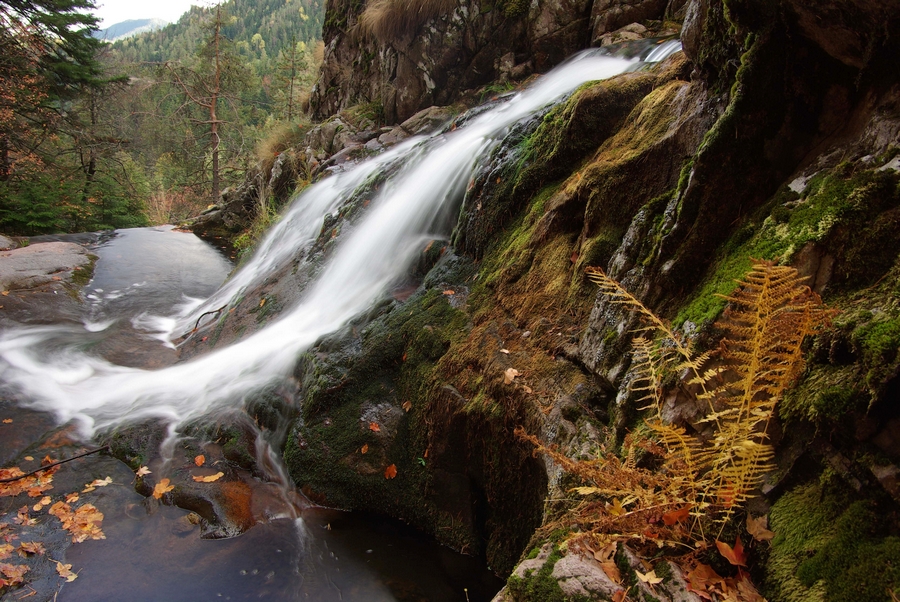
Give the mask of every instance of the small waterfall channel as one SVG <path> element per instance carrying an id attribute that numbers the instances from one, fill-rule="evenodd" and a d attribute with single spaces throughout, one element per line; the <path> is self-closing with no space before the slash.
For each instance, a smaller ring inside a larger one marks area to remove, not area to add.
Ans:
<path id="1" fill-rule="evenodd" d="M 173 349 L 199 325 L 201 329 L 284 266 L 306 258 L 328 215 L 336 213 L 351 195 L 375 177 L 390 173 L 375 193 L 366 212 L 341 239 L 294 306 L 250 336 L 212 352 L 154 371 L 106 361 L 86 349 L 111 323 L 95 315 L 80 328 L 64 325 L 15 328 L 0 333 L 0 381 L 21 405 L 54 414 L 59 423 L 74 422 L 85 438 L 123 424 L 159 419 L 170 425 L 170 439 L 175 437 L 180 426 L 241 409 L 255 392 L 288 381 L 299 354 L 385 298 L 430 239 L 446 238 L 455 221 L 473 173 L 514 124 L 566 96 L 584 82 L 606 78 L 663 59 L 681 47 L 676 40 L 657 45 L 641 57 L 621 58 L 597 50 L 582 52 L 535 82 L 530 88 L 470 118 L 454 130 L 411 138 L 383 153 L 317 182 L 298 196 L 249 261 L 210 297 L 181 304 L 169 316 L 128 315 L 135 329 Z M 306 528 L 297 520 L 300 533 Z"/>

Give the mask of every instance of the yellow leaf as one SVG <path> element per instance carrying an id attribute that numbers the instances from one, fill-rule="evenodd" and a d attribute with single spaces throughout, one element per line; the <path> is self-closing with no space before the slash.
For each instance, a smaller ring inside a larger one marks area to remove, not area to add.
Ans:
<path id="1" fill-rule="evenodd" d="M 170 480 L 167 478 L 162 478 L 155 486 L 152 495 L 155 499 L 161 499 L 164 494 L 174 489 L 174 486 L 169 484 Z"/>
<path id="2" fill-rule="evenodd" d="M 618 498 L 613 500 L 613 504 L 606 504 L 606 509 L 610 515 L 615 516 L 619 516 L 623 515 L 627 512 Z"/>
<path id="3" fill-rule="evenodd" d="M 651 586 L 662 582 L 664 580 L 661 578 L 656 576 L 655 571 L 651 571 L 645 574 L 635 570 L 635 574 L 639 580 Z"/>
<path id="4" fill-rule="evenodd" d="M 72 564 L 63 564 L 56 560 L 56 568 L 58 573 L 60 577 L 65 578 L 67 582 L 72 582 L 77 578 L 77 574 L 71 571 Z"/>
<path id="5" fill-rule="evenodd" d="M 573 489 L 575 491 L 581 495 L 588 495 L 601 492 L 601 490 L 595 487 L 578 487 Z"/>
<path id="6" fill-rule="evenodd" d="M 201 482 L 208 483 L 213 482 L 218 480 L 225 475 L 222 471 L 215 474 L 207 476 L 194 476 L 192 477 L 195 482 Z"/>

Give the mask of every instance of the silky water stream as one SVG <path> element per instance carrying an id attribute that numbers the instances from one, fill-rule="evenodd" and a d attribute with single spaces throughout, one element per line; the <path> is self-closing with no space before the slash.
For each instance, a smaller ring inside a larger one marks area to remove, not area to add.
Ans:
<path id="1" fill-rule="evenodd" d="M 194 248 L 194 236 L 165 229 L 125 231 L 99 247 L 96 275 L 87 289 L 87 313 L 83 324 L 12 328 L 0 333 L 0 378 L 5 389 L 21 406 L 53 414 L 59 423 L 73 423 L 84 438 L 122 425 L 161 420 L 170 426 L 166 445 L 174 445 L 182 426 L 240 411 L 257 391 L 288 382 L 298 354 L 385 298 L 429 239 L 445 238 L 459 213 L 471 175 L 511 127 L 590 80 L 603 79 L 665 57 L 680 48 L 676 41 L 649 48 L 643 57 L 619 58 L 597 51 L 583 52 L 538 80 L 532 87 L 476 115 L 452 131 L 410 139 L 352 168 L 332 174 L 299 194 L 250 261 L 219 288 L 229 264 L 210 248 Z M 67 560 L 95 576 L 65 585 L 58 601 L 91 600 L 471 600 L 489 600 L 501 584 L 473 559 L 459 556 L 391 522 L 290 503 L 293 509 L 230 540 L 202 541 L 177 508 L 167 507 L 148 515 L 135 499 L 108 514 L 103 524 L 108 540 L 86 542 L 67 551 Z M 341 239 L 305 289 L 299 301 L 263 328 L 230 345 L 186 361 L 176 362 L 175 348 L 183 336 L 212 319 L 221 308 L 230 307 L 289 262 L 305 261 L 327 215 L 335 212 L 373 176 L 389 173 L 365 214 Z M 269 454 L 273 480 L 288 487 L 276 454 Z M 126 270 L 112 268 L 118 259 L 129 266 Z"/>

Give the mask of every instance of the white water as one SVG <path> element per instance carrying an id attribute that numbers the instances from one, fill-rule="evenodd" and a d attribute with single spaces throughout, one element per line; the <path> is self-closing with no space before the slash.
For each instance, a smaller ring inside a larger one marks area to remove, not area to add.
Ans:
<path id="1" fill-rule="evenodd" d="M 189 331 L 201 314 L 223 307 L 282 265 L 305 253 L 319 232 L 325 215 L 335 211 L 367 178 L 398 161 L 403 167 L 381 187 L 368 213 L 341 242 L 335 253 L 296 306 L 250 337 L 199 358 L 161 370 L 150 371 L 115 365 L 80 350 L 77 331 L 70 327 L 48 326 L 5 331 L 0 338 L 0 377 L 28 406 L 54 412 L 60 421 L 75 420 L 85 435 L 126 422 L 162 418 L 174 429 L 180 424 L 242 406 L 248 396 L 268 385 L 288 378 L 299 354 L 324 335 L 333 332 L 383 298 L 391 286 L 422 250 L 426 241 L 447 235 L 433 230 L 442 212 L 453 209 L 459 202 L 477 164 L 503 136 L 507 128 L 588 81 L 607 78 L 635 67 L 638 61 L 621 59 L 590 52 L 581 54 L 538 80 L 532 87 L 452 132 L 410 140 L 348 171 L 334 175 L 311 187 L 296 199 L 284 219 L 270 233 L 251 262 L 210 298 L 170 318 L 154 320 L 166 340 Z M 677 42 L 657 47 L 655 60 L 661 60 L 679 48 Z"/>

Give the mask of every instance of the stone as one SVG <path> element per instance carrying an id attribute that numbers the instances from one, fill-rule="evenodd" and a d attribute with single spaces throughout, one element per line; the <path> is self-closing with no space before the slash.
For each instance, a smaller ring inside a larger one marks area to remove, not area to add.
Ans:
<path id="1" fill-rule="evenodd" d="M 0 251 L 4 251 L 13 249 L 17 246 L 15 242 L 11 239 L 5 236 L 0 235 Z"/>
<path id="2" fill-rule="evenodd" d="M 4 290 L 30 288 L 51 282 L 63 280 L 69 281 L 75 269 L 89 264 L 91 260 L 86 249 L 77 244 L 64 242 L 50 242 L 31 245 L 13 250 L 0 252 L 0 287 Z"/>
<path id="3" fill-rule="evenodd" d="M 433 106 L 418 112 L 401 124 L 403 130 L 413 135 L 425 134 L 433 132 L 443 126 L 451 120 L 454 114 L 451 108 Z"/>
<path id="4" fill-rule="evenodd" d="M 597 597 L 602 596 L 609 599 L 622 588 L 610 579 L 596 560 L 571 552 L 555 563 L 551 576 L 558 581 L 560 587 L 565 595 L 571 597 L 580 596 Z"/>
<path id="5" fill-rule="evenodd" d="M 682 49 L 686 56 L 693 62 L 697 62 L 699 54 L 702 35 L 708 9 L 708 4 L 709 0 L 690 0 L 686 6 L 687 6 L 681 33 Z"/>

